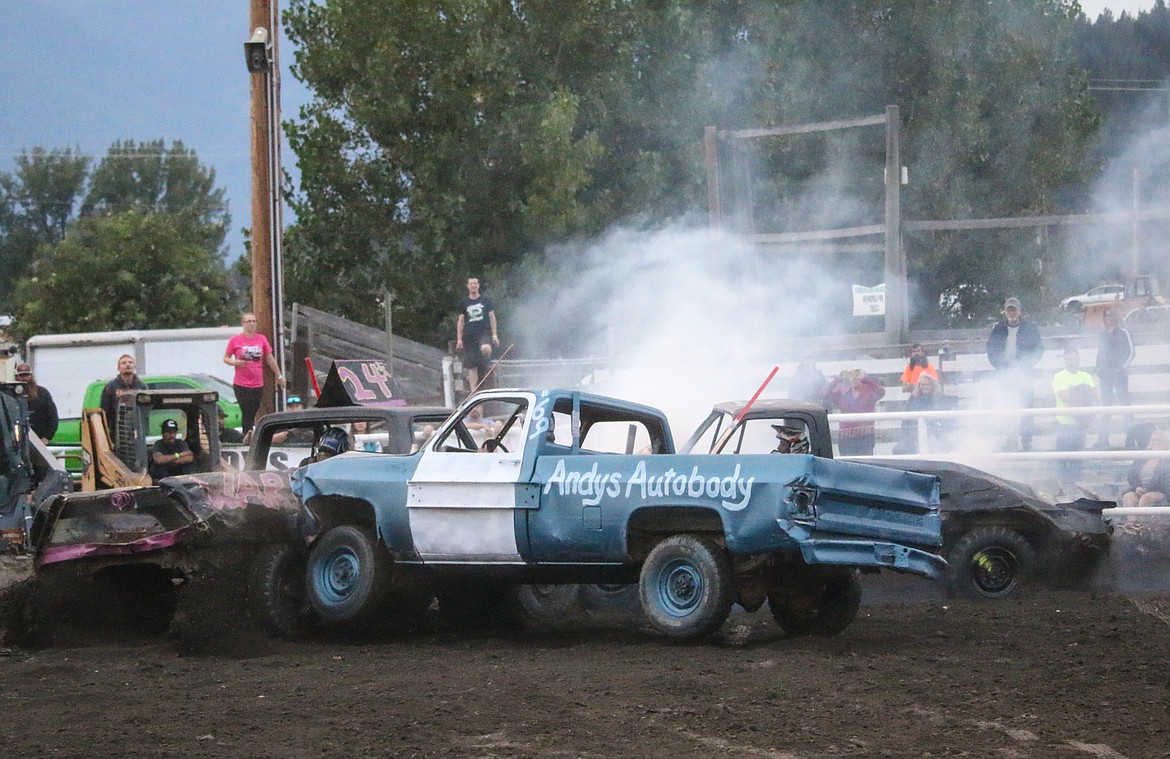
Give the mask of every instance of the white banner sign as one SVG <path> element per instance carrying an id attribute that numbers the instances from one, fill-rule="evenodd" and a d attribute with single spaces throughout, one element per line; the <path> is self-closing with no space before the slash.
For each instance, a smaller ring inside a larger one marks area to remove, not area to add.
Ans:
<path id="1" fill-rule="evenodd" d="M 853 316 L 860 316 L 885 315 L 885 284 L 880 284 L 872 287 L 868 287 L 857 285 L 852 285 L 853 301 Z"/>

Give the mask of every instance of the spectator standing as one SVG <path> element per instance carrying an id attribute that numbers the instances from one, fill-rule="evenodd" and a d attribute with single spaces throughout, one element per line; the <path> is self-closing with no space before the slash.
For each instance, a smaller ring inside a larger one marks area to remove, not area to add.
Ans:
<path id="1" fill-rule="evenodd" d="M 187 443 L 177 437 L 179 426 L 173 418 L 162 421 L 161 430 L 161 438 L 152 446 L 149 473 L 152 479 L 156 483 L 163 478 L 187 473 L 190 464 L 194 462 L 194 455 Z"/>
<path id="2" fill-rule="evenodd" d="M 877 401 L 884 397 L 885 389 L 861 369 L 844 370 L 830 385 L 826 393 L 826 399 L 844 413 L 863 413 L 875 411 Z M 841 455 L 873 455 L 875 443 L 875 424 L 871 421 L 842 421 L 839 426 L 838 439 L 838 447 Z"/>
<path id="3" fill-rule="evenodd" d="M 791 399 L 823 404 L 828 382 L 825 376 L 817 367 L 815 361 L 811 356 L 806 354 L 802 358 L 789 382 L 788 394 Z"/>
<path id="4" fill-rule="evenodd" d="M 19 363 L 15 368 L 15 379 L 25 385 L 29 411 L 29 424 L 34 434 L 47 444 L 55 435 L 59 425 L 58 409 L 49 391 L 45 388 L 37 384 L 30 365 L 26 363 Z"/>
<path id="5" fill-rule="evenodd" d="M 930 363 L 923 347 L 919 344 L 913 344 L 911 347 L 907 366 L 904 370 L 900 379 L 903 391 L 913 394 L 918 384 L 919 378 L 924 375 L 930 376 L 937 382 L 939 378 L 937 371 Z"/>
<path id="6" fill-rule="evenodd" d="M 123 395 L 140 390 L 148 389 L 146 385 L 136 374 L 136 360 L 130 354 L 124 354 L 118 358 L 118 375 L 104 386 L 101 396 L 100 405 L 105 414 L 112 441 L 117 441 L 118 412 L 118 399 Z"/>
<path id="7" fill-rule="evenodd" d="M 456 349 L 462 352 L 463 365 L 468 374 L 469 390 L 473 390 L 478 386 L 481 370 L 486 372 L 490 364 L 493 348 L 499 346 L 497 319 L 493 301 L 480 293 L 480 280 L 476 277 L 470 277 L 467 281 L 468 296 L 460 301 L 457 308 L 458 313 L 456 343 Z"/>
<path id="8" fill-rule="evenodd" d="M 943 394 L 936 378 L 921 371 L 918 380 L 905 406 L 908 411 L 925 411 L 948 410 L 954 407 L 952 400 Z M 947 450 L 949 446 L 947 435 L 950 425 L 948 421 L 943 419 L 930 419 L 923 422 L 926 432 L 927 451 L 936 452 Z M 919 452 L 919 420 L 904 420 L 902 430 L 902 438 L 895 446 L 893 452 L 897 454 L 910 454 Z"/>
<path id="9" fill-rule="evenodd" d="M 1135 460 L 1128 473 L 1128 480 L 1131 490 L 1122 495 L 1122 506 L 1127 507 L 1165 505 L 1170 488 L 1170 459 L 1161 459 L 1151 458 Z M 1155 429 L 1151 432 L 1147 450 L 1170 450 L 1170 434 L 1163 430 Z"/>
<path id="10" fill-rule="evenodd" d="M 1131 334 L 1127 328 L 1121 325 L 1113 308 L 1107 308 L 1103 313 L 1104 328 L 1098 342 L 1095 370 L 1098 377 L 1101 405 L 1117 405 L 1128 406 L 1130 402 L 1128 382 L 1128 368 L 1135 356 L 1135 350 Z M 1109 448 L 1111 415 L 1103 414 L 1095 448 L 1102 449 Z"/>
<path id="11" fill-rule="evenodd" d="M 1043 356 L 1044 346 L 1039 330 L 1032 321 L 1024 319 L 1020 300 L 1010 296 L 1004 303 L 1003 314 L 1004 318 L 993 327 L 987 342 L 986 350 L 989 361 L 995 369 L 996 380 L 1002 400 L 1011 407 L 1027 408 L 1032 406 L 1034 399 L 1033 375 L 1035 366 Z M 1024 415 L 1019 421 L 1019 448 L 1025 451 L 1031 450 L 1034 427 L 1032 416 Z M 1013 447 L 1010 435 L 1004 447 L 1009 449 Z"/>
<path id="12" fill-rule="evenodd" d="M 1096 385 L 1091 374 L 1080 369 L 1080 356 L 1077 348 L 1070 346 L 1064 350 L 1064 368 L 1053 376 L 1052 388 L 1057 408 L 1062 408 L 1093 405 L 1096 399 Z M 1056 425 L 1056 451 L 1080 451 L 1084 449 L 1089 418 L 1085 416 L 1058 415 L 1055 419 Z M 1074 482 L 1080 476 L 1081 468 L 1080 461 L 1061 461 L 1057 467 L 1063 482 Z"/>
<path id="13" fill-rule="evenodd" d="M 235 367 L 233 383 L 237 401 L 241 409 L 243 434 L 247 435 L 253 428 L 256 414 L 263 398 L 265 364 L 270 369 L 281 387 L 285 386 L 285 378 L 277 364 L 270 344 L 265 336 L 257 332 L 257 318 L 253 312 L 243 314 L 241 322 L 243 331 L 229 340 L 223 360 L 225 364 Z"/>

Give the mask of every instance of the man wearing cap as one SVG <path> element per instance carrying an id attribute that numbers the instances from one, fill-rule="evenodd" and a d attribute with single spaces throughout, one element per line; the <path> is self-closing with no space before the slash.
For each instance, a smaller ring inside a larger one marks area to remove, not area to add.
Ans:
<path id="1" fill-rule="evenodd" d="M 304 446 L 311 446 L 315 438 L 315 434 L 312 426 L 303 426 L 275 432 L 272 437 L 272 444 L 277 445 Z M 286 399 L 286 410 L 290 412 L 298 412 L 304 410 L 303 400 L 298 396 L 292 395 Z"/>
<path id="2" fill-rule="evenodd" d="M 15 379 L 25 385 L 29 414 L 29 424 L 34 434 L 47 445 L 56 433 L 59 423 L 58 409 L 49 391 L 36 383 L 30 365 L 26 363 L 20 363 L 16 365 Z"/>
<path id="3" fill-rule="evenodd" d="M 151 464 L 148 470 L 152 479 L 156 484 L 161 478 L 187 473 L 188 468 L 194 461 L 194 455 L 185 441 L 177 437 L 179 428 L 177 422 L 173 419 L 166 419 L 161 426 L 161 437 L 151 448 Z"/>
<path id="4" fill-rule="evenodd" d="M 993 327 L 987 342 L 986 350 L 989 361 L 995 369 L 997 382 L 1004 402 L 1011 407 L 1031 407 L 1034 398 L 1033 371 L 1043 354 L 1044 346 L 1039 330 L 1033 322 L 1024 319 L 1020 302 L 1016 297 L 1008 297 L 1004 303 L 1003 312 L 1004 318 Z M 1031 450 L 1033 431 L 1033 421 L 1031 416 L 1022 416 L 1019 423 L 1019 442 L 1021 451 Z M 1005 447 L 1013 447 L 1010 435 Z"/>
<path id="5" fill-rule="evenodd" d="M 219 432 L 221 443 L 225 443 L 231 445 L 238 445 L 244 443 L 244 438 L 243 434 L 239 429 L 226 427 L 226 413 L 221 407 L 217 407 Z"/>

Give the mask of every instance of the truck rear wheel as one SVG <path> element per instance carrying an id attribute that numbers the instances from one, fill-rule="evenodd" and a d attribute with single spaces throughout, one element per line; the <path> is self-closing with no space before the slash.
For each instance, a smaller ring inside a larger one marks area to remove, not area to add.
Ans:
<path id="1" fill-rule="evenodd" d="M 777 624 L 790 636 L 816 635 L 826 637 L 838 634 L 851 624 L 859 610 L 862 592 L 857 572 L 851 569 L 810 569 L 798 572 L 784 581 L 783 586 L 768 593 L 769 608 Z"/>
<path id="2" fill-rule="evenodd" d="M 322 621 L 331 624 L 353 624 L 371 618 L 385 599 L 389 587 L 391 560 L 380 548 L 369 530 L 351 525 L 341 525 L 331 529 L 322 536 L 311 549 L 307 563 L 306 582 L 311 605 Z"/>
<path id="3" fill-rule="evenodd" d="M 669 537 L 657 544 L 644 562 L 639 583 L 642 606 L 649 621 L 656 630 L 672 638 L 681 639 L 697 638 L 710 634 L 720 627 L 729 615 L 735 597 L 732 568 L 726 552 L 710 541 L 688 533 Z"/>
<path id="4" fill-rule="evenodd" d="M 539 624 L 561 621 L 568 615 L 577 610 L 579 586 L 575 584 L 532 584 L 518 586 L 512 590 L 512 600 L 518 607 L 518 612 L 524 621 Z"/>
<path id="5" fill-rule="evenodd" d="M 308 552 L 301 546 L 289 543 L 264 545 L 253 561 L 249 573 L 248 582 L 255 612 L 262 627 L 277 637 L 292 639 L 303 637 L 311 630 L 314 614 L 305 585 L 308 556 Z"/>
<path id="6" fill-rule="evenodd" d="M 637 584 L 585 584 L 580 587 L 581 604 L 587 612 L 636 612 L 641 610 L 639 587 Z"/>

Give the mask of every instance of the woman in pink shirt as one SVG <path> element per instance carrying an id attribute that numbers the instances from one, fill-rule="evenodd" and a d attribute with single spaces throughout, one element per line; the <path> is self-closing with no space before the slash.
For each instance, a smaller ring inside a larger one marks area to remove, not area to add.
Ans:
<path id="1" fill-rule="evenodd" d="M 257 320 L 254 313 L 249 312 L 242 315 L 243 332 L 229 340 L 223 359 L 224 363 L 235 368 L 233 386 L 242 415 L 242 430 L 246 435 L 253 428 L 256 413 L 262 400 L 264 385 L 263 366 L 267 364 L 281 387 L 285 385 L 284 377 L 276 361 L 270 344 L 265 336 L 257 333 Z"/>

